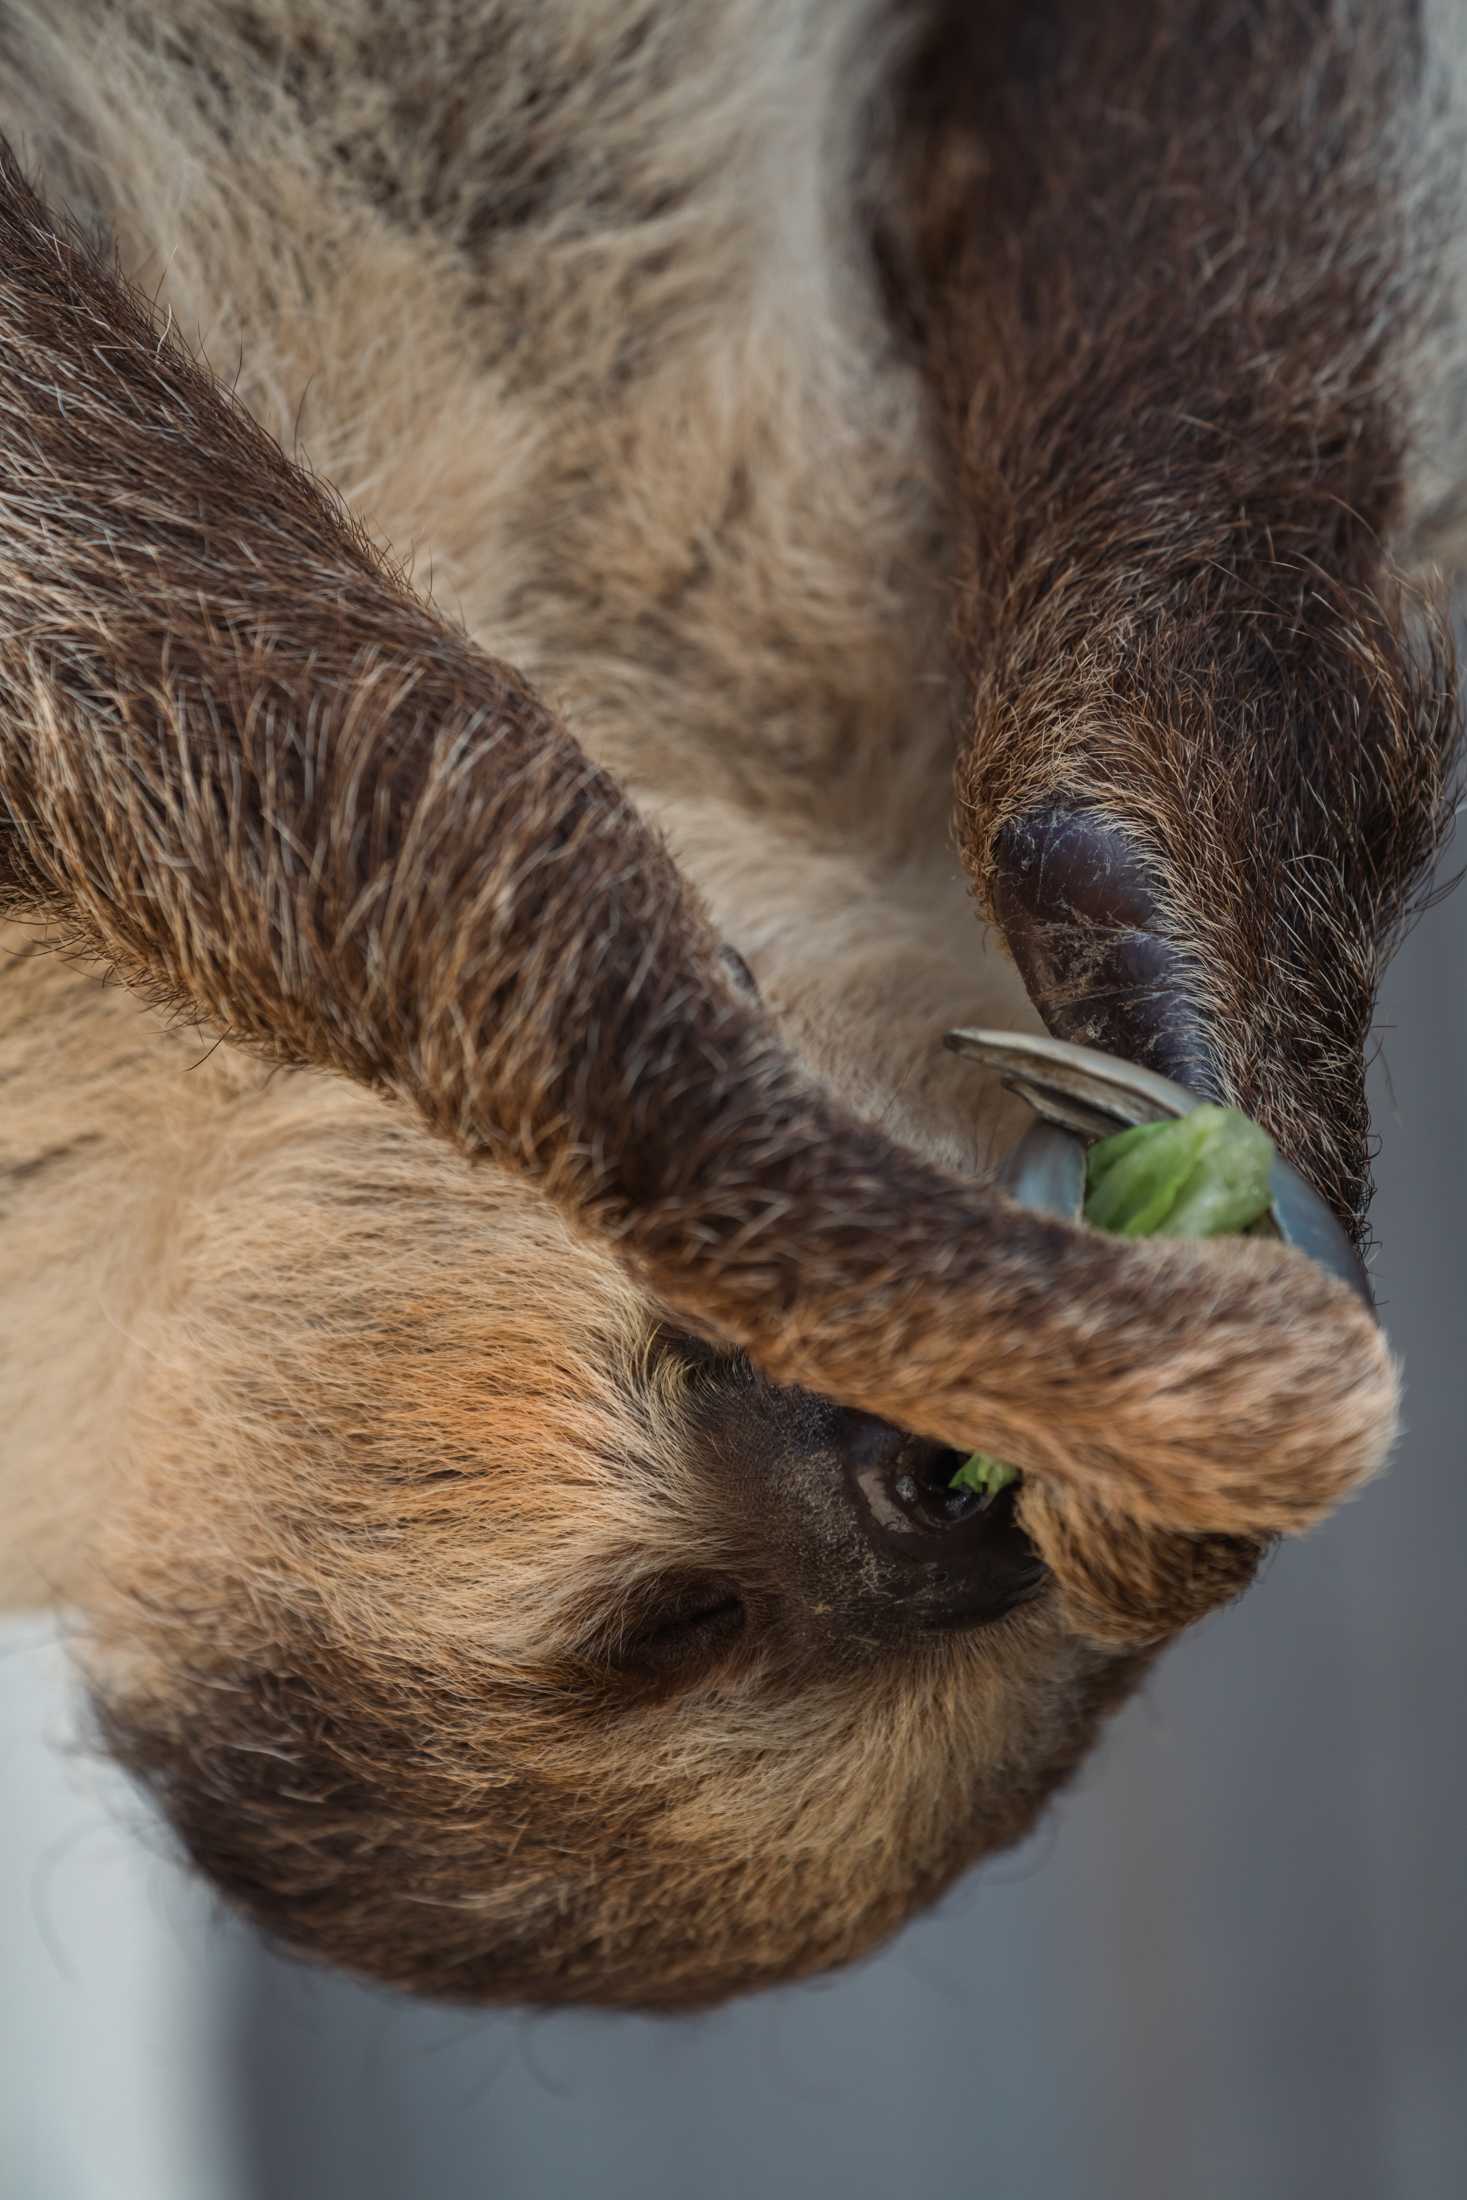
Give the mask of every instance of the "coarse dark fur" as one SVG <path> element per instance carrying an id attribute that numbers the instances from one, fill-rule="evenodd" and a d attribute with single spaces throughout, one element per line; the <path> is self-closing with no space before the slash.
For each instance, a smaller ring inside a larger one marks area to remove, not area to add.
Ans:
<path id="1" fill-rule="evenodd" d="M 15 947 L 1 999 L 15 1582 L 76 1604 L 100 1727 L 222 1889 L 291 1946 L 438 1995 L 684 2006 L 851 1958 L 1032 1821 L 1162 1641 L 1244 1584 L 1268 1536 L 1307 1527 L 1380 1465 L 1394 1431 L 1395 1369 L 1347 1291 L 1281 1247 L 1119 1243 L 1018 1210 L 986 1180 L 1016 1111 L 940 1050 L 948 1024 L 1034 1018 L 949 856 L 953 770 L 963 866 L 1052 1026 L 1147 1057 L 1250 1109 L 1354 1226 L 1367 1190 L 1362 1070 L 1375 986 L 1443 833 L 1458 723 L 1450 659 L 1416 565 L 1451 541 L 1454 21 L 1343 0 L 987 8 L 800 0 L 486 0 L 30 5 L 0 37 L 0 708 L 1 880 Z M 850 1523 L 842 1446 L 886 1425 L 1014 1461 L 1046 1589 L 981 1628 L 919 1633 Z M 687 1637 L 687 1598 L 736 1591 L 738 1628 Z"/>

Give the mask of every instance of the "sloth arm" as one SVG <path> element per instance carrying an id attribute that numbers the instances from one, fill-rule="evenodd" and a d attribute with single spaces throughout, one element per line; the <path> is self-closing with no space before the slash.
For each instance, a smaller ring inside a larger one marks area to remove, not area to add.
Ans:
<path id="1" fill-rule="evenodd" d="M 0 908 L 51 920 L 51 937 L 99 958 L 147 997 L 281 1061 L 340 1073 L 407 1103 L 470 1156 L 528 1174 L 579 1229 L 607 1240 L 659 1301 L 753 1353 L 769 1371 L 958 1446 L 980 1442 L 1048 1482 L 1162 1527 L 1251 1532 L 1303 1526 L 1379 1464 L 1394 1428 L 1395 1373 L 1372 1322 L 1348 1292 L 1281 1247 L 1120 1244 L 1022 1212 L 989 1188 L 944 1174 L 843 1113 L 782 1049 L 760 1011 L 729 983 L 719 940 L 653 831 L 512 670 L 486 656 L 406 588 L 327 489 L 290 463 L 83 241 L 54 223 L 7 156 L 0 175 Z"/>

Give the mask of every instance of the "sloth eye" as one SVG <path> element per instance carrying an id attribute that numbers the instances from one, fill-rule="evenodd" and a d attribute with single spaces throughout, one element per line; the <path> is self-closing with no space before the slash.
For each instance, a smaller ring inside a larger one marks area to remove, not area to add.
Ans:
<path id="1" fill-rule="evenodd" d="M 708 1663 L 731 1646 L 746 1628 L 746 1608 L 736 1584 L 726 1576 L 693 1575 L 664 1580 L 614 1646 L 613 1662 L 626 1672 L 652 1674 L 687 1673 Z"/>

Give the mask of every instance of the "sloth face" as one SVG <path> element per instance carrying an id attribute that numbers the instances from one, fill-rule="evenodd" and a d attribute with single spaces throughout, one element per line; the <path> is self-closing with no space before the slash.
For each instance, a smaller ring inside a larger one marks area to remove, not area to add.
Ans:
<path id="1" fill-rule="evenodd" d="M 861 1413 L 767 1382 L 747 1360 L 682 1333 L 527 1189 L 464 1164 L 399 1115 L 343 1086 L 307 1077 L 276 1082 L 233 1116 L 173 1248 L 166 1298 L 139 1322 L 138 1380 L 122 1432 L 126 1487 L 99 1570 L 111 1586 L 97 1622 L 91 1673 L 107 1742 L 153 1788 L 193 1859 L 234 1901 L 293 1948 L 435 1996 L 669 2006 L 694 2004 L 852 1958 L 886 1935 L 980 1856 L 1021 1836 L 1139 1666 L 1068 1636 L 1045 1571 L 1005 1498 L 988 1507 L 947 1490 L 958 1456 Z"/>

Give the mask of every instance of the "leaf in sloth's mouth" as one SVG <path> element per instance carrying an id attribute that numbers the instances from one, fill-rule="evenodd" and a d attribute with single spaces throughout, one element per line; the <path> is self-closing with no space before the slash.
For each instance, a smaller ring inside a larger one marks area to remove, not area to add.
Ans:
<path id="1" fill-rule="evenodd" d="M 1085 1218 L 1092 1227 L 1120 1235 L 1201 1238 L 1246 1232 L 1268 1212 L 1274 1149 L 1268 1134 L 1239 1111 L 1204 1103 L 1181 1117 L 1133 1127 L 1096 1143 L 1087 1154 Z M 974 1451 L 952 1477 L 951 1488 L 972 1491 L 989 1501 L 1018 1478 L 1017 1470 L 987 1454 Z"/>
<path id="2" fill-rule="evenodd" d="M 956 1490 L 972 1491 L 986 1500 L 992 1500 L 1006 1487 L 1019 1479 L 1017 1470 L 983 1452 L 974 1452 L 963 1463 L 953 1476 L 950 1487 Z"/>

